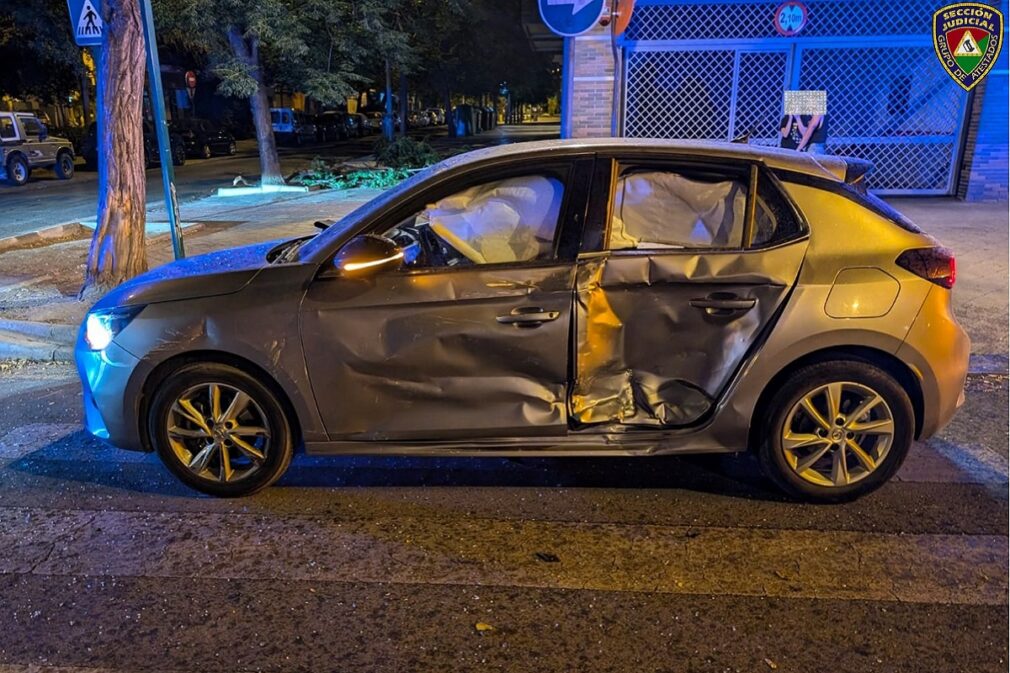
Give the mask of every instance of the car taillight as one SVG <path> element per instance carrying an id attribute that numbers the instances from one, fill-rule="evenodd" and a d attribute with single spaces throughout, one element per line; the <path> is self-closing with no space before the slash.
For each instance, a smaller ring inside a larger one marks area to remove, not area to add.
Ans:
<path id="1" fill-rule="evenodd" d="M 920 277 L 948 289 L 952 288 L 956 279 L 956 264 L 954 252 L 947 248 L 938 246 L 936 247 L 910 249 L 905 251 L 896 259 L 896 263 L 903 268 Z"/>

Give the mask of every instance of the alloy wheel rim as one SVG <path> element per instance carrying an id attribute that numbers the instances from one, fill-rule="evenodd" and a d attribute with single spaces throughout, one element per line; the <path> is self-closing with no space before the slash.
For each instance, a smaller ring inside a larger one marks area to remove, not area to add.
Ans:
<path id="1" fill-rule="evenodd" d="M 884 461 L 892 445 L 894 436 L 894 417 L 885 399 L 869 386 L 849 381 L 821 385 L 806 394 L 789 410 L 782 430 L 781 445 L 786 462 L 798 476 L 808 482 L 821 486 L 840 488 L 860 481 L 874 472 Z"/>
<path id="2" fill-rule="evenodd" d="M 232 483 L 248 478 L 260 470 L 265 463 L 271 447 L 271 434 L 268 420 L 259 404 L 247 393 L 233 386 L 218 382 L 209 382 L 190 387 L 179 396 L 170 409 L 166 423 L 166 428 L 170 445 L 175 455 L 183 466 L 201 479 L 221 483 Z"/>
<path id="3" fill-rule="evenodd" d="M 13 167 L 13 171 L 16 181 L 20 182 L 25 180 L 27 172 L 23 164 L 15 162 Z"/>

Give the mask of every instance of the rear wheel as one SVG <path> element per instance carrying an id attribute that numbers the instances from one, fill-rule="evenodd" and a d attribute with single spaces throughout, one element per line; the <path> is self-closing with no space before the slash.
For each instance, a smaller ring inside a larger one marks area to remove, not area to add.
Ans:
<path id="1" fill-rule="evenodd" d="M 16 186 L 22 186 L 28 182 L 30 175 L 30 168 L 25 157 L 19 154 L 16 154 L 8 160 L 6 167 L 8 182 Z"/>
<path id="2" fill-rule="evenodd" d="M 791 374 L 771 399 L 759 457 L 766 474 L 787 493 L 810 501 L 839 502 L 850 500 L 875 490 L 895 474 L 906 456 L 914 436 L 914 413 L 907 393 L 889 374 L 874 365 L 855 361 L 832 361 L 807 366 Z"/>
<path id="3" fill-rule="evenodd" d="M 59 179 L 66 180 L 73 178 L 74 174 L 74 160 L 71 154 L 67 150 L 59 153 L 54 169 L 56 174 Z"/>
<path id="4" fill-rule="evenodd" d="M 151 442 L 168 469 L 191 488 L 216 496 L 231 497 L 247 495 L 269 486 L 286 471 L 293 453 L 291 425 L 276 395 L 266 386 L 241 370 L 225 365 L 201 363 L 183 366 L 160 383 L 152 401 L 148 421 Z"/>
<path id="5" fill-rule="evenodd" d="M 200 153 L 200 157 L 203 159 L 208 159 L 212 157 L 212 152 L 211 148 L 208 144 L 204 144 L 201 148 Z"/>

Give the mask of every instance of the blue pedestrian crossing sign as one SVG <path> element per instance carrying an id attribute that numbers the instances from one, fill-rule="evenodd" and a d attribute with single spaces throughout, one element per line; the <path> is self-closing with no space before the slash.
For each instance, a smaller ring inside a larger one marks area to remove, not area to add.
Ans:
<path id="1" fill-rule="evenodd" d="M 590 30 L 599 22 L 606 9 L 606 0 L 538 0 L 539 10 L 542 18 L 547 27 L 556 34 L 567 37 L 577 36 Z"/>
<path id="2" fill-rule="evenodd" d="M 72 30 L 74 34 L 75 41 L 78 46 L 100 46 L 102 41 L 103 23 L 99 11 L 98 4 L 101 0 L 67 0 L 70 16 Z"/>

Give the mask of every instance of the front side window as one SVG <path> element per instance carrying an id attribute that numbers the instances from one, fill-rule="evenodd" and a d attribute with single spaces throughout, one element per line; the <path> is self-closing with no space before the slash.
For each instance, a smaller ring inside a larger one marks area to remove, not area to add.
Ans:
<path id="1" fill-rule="evenodd" d="M 615 188 L 608 249 L 664 249 L 741 247 L 746 213 L 748 187 L 745 180 L 722 176 L 715 176 L 668 170 L 629 170 L 619 177 Z"/>
<path id="2" fill-rule="evenodd" d="M 23 127 L 27 136 L 37 136 L 41 135 L 41 125 L 36 119 L 29 117 L 24 117 L 22 120 Z"/>
<path id="3" fill-rule="evenodd" d="M 555 254 L 555 239 L 564 193 L 564 183 L 558 175 L 546 173 L 500 179 L 474 186 L 438 200 L 384 233 L 405 249 L 405 265 L 409 268 L 426 268 L 476 265 L 525 263 L 553 259 Z"/>

